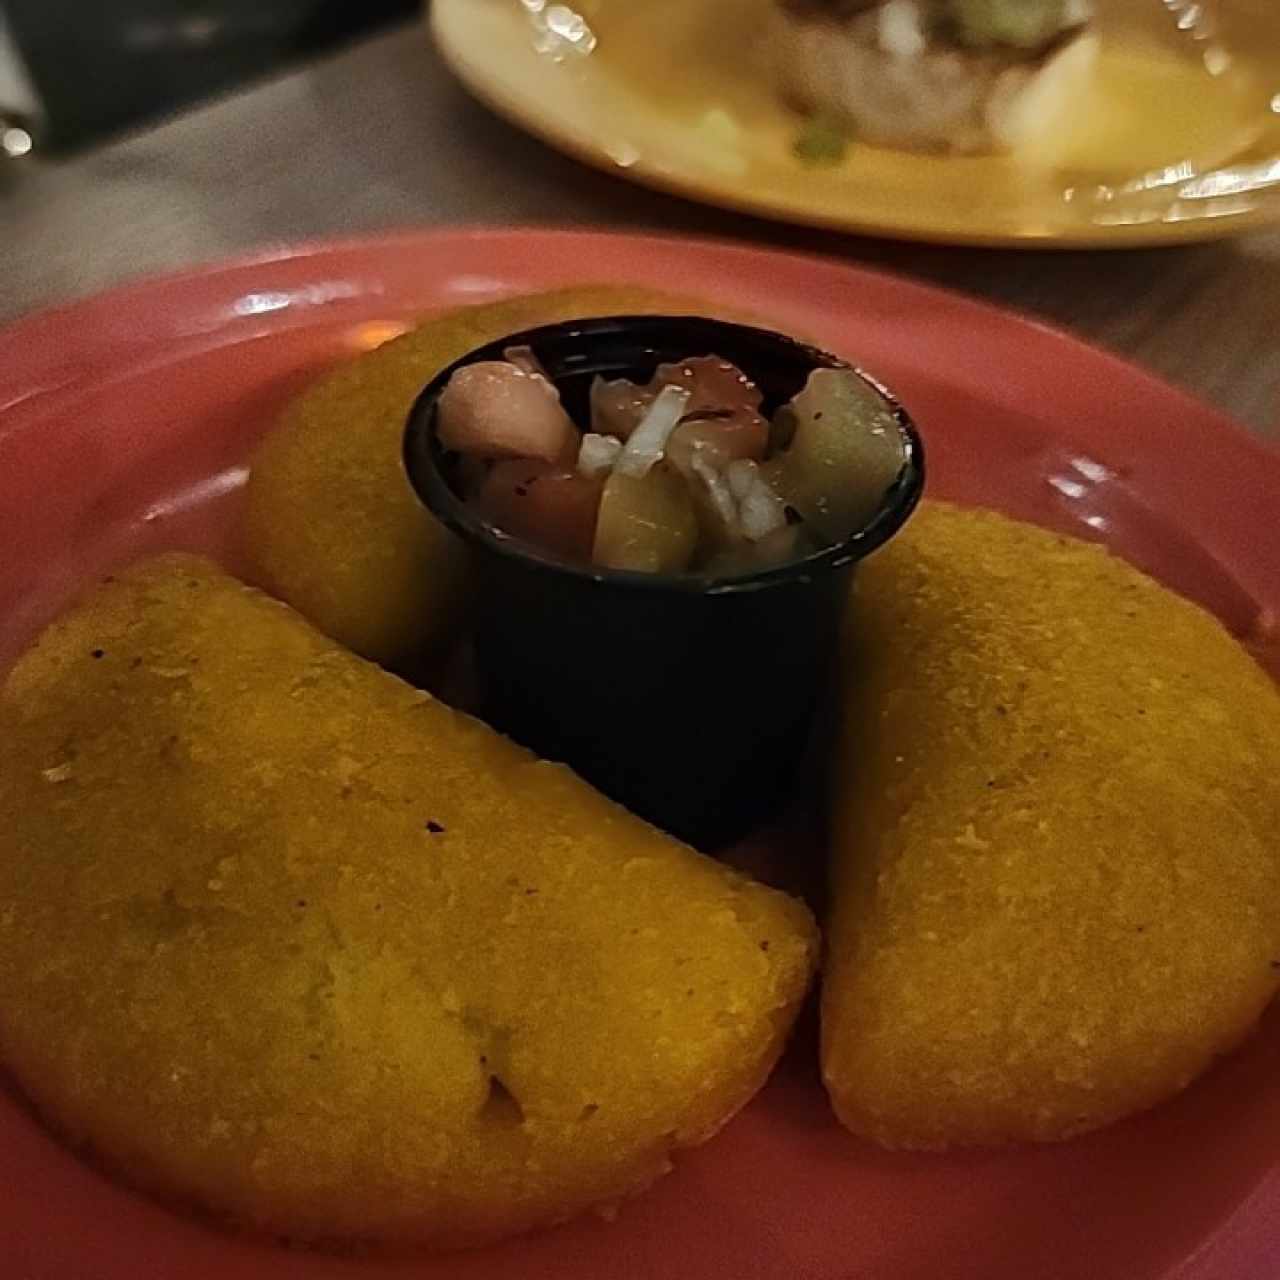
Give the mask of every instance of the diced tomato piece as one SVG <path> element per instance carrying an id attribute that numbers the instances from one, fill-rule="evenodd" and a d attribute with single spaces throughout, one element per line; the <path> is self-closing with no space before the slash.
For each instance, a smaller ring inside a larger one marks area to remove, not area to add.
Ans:
<path id="1" fill-rule="evenodd" d="M 703 413 L 746 408 L 758 411 L 763 399 L 760 389 L 735 365 L 719 357 L 710 355 L 659 365 L 650 386 L 655 389 L 665 385 L 677 385 L 689 388 L 692 395 L 686 414 L 691 417 Z"/>
<path id="2" fill-rule="evenodd" d="M 493 464 L 476 497 L 475 506 L 485 519 L 506 533 L 573 562 L 585 563 L 591 560 L 604 476 L 586 477 L 559 462 L 505 461 Z"/>
<path id="3" fill-rule="evenodd" d="M 688 474 L 693 454 L 701 452 L 713 466 L 722 467 L 735 460 L 761 461 L 766 454 L 769 438 L 769 423 L 757 413 L 749 408 L 739 408 L 729 417 L 686 420 L 674 432 L 668 444 L 667 456 L 682 473 Z"/>

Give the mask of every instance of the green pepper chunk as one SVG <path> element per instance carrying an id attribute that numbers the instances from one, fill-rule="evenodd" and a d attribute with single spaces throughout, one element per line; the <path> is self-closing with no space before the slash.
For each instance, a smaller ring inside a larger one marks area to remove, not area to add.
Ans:
<path id="1" fill-rule="evenodd" d="M 998 45 L 1030 50 L 1044 46 L 1065 28 L 1067 17 L 1066 0 L 948 0 L 947 9 L 951 27 L 958 42 L 969 47 L 980 48 Z"/>

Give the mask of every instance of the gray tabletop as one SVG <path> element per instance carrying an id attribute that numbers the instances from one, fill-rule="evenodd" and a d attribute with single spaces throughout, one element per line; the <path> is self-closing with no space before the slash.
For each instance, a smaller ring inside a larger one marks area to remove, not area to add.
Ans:
<path id="1" fill-rule="evenodd" d="M 824 252 L 921 277 L 1040 314 L 1181 383 L 1261 432 L 1280 437 L 1280 231 L 1212 245 L 1105 253 L 1007 252 L 900 245 L 775 226 L 657 195 L 583 168 L 500 122 L 466 97 L 434 56 L 421 29 L 400 30 L 67 162 L 35 165 L 0 197 L 0 319 L 133 277 L 283 241 L 409 224 L 547 222 L 654 228 L 736 237 Z"/>

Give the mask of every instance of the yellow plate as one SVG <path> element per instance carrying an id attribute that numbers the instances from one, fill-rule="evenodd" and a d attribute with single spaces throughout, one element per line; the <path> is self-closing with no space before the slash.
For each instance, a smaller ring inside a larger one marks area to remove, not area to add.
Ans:
<path id="1" fill-rule="evenodd" d="M 939 242 L 1036 247 L 1115 247 L 1211 239 L 1280 223 L 1280 4 L 1270 0 L 1161 0 L 1099 0 L 1102 50 L 1095 87 L 1048 154 L 1032 158 L 936 156 L 854 144 L 840 162 L 821 166 L 803 163 L 792 152 L 803 122 L 779 101 L 769 76 L 761 33 L 768 0 L 433 0 L 429 23 L 444 60 L 480 100 L 538 137 L 601 169 L 698 200 L 794 223 Z"/>

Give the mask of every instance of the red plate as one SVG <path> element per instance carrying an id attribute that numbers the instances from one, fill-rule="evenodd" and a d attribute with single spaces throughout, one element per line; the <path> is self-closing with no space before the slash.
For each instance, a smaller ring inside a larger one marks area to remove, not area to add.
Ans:
<path id="1" fill-rule="evenodd" d="M 145 550 L 180 545 L 213 551 L 232 562 L 244 458 L 284 398 L 324 366 L 370 343 L 382 322 L 397 324 L 441 306 L 574 282 L 616 280 L 670 287 L 747 306 L 858 360 L 898 390 L 928 437 L 932 491 L 1098 538 L 1214 610 L 1277 671 L 1280 600 L 1280 458 L 1212 410 L 1129 366 L 1044 327 L 932 289 L 828 262 L 726 245 L 555 232 L 444 232 L 297 249 L 138 286 L 28 319 L 0 336 L 0 653 L 12 654 L 41 619 L 93 569 Z M 1280 1016 L 1273 1014 L 1250 1044 L 1169 1106 L 1062 1146 L 930 1157 L 885 1154 L 836 1127 L 816 1077 L 811 1036 L 802 1036 L 770 1086 L 716 1141 L 682 1158 L 675 1173 L 609 1223 L 592 1219 L 464 1257 L 351 1260 L 290 1252 L 220 1234 L 113 1185 L 58 1146 L 15 1103 L 0 1099 L 0 1272 L 17 1280 L 316 1280 L 397 1277 L 425 1280 L 855 1280 L 1260 1280 L 1280 1274 Z"/>

